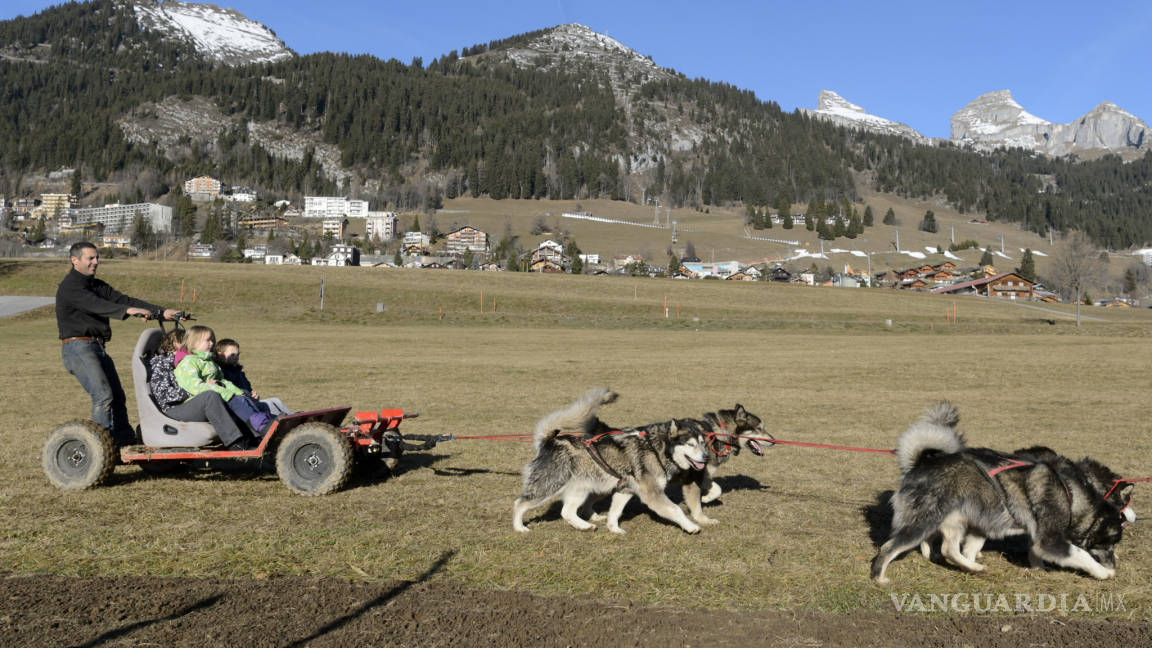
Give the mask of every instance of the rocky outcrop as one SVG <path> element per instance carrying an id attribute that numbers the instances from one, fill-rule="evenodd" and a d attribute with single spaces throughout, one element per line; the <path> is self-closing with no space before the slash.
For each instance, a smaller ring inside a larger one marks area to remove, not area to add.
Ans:
<path id="1" fill-rule="evenodd" d="M 214 5 L 167 0 L 161 3 L 154 0 L 132 0 L 137 20 L 144 29 L 160 32 L 171 38 L 189 43 L 208 60 L 232 66 L 276 61 L 294 56 L 293 52 L 269 29 L 261 23 L 251 20 L 234 10 L 221 8 Z"/>
<path id="2" fill-rule="evenodd" d="M 805 114 L 851 128 L 857 128 L 881 134 L 901 136 L 919 143 L 929 142 L 923 135 L 905 124 L 869 114 L 860 106 L 853 104 L 834 92 L 822 89 L 818 97 L 818 105 L 816 110 L 802 110 Z"/>
<path id="3" fill-rule="evenodd" d="M 955 113 L 951 119 L 951 140 L 985 150 L 1003 147 L 1020 147 L 1055 156 L 1092 151 L 1126 151 L 1146 149 L 1151 146 L 1149 127 L 1140 119 L 1109 102 L 1104 102 L 1074 122 L 1067 124 L 1055 124 L 1030 114 L 1014 100 L 1008 90 L 1001 90 L 982 95 Z"/>

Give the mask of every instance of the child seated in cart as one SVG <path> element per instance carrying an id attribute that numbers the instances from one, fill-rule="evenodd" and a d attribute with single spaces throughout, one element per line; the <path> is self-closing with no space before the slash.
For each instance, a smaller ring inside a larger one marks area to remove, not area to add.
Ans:
<path id="1" fill-rule="evenodd" d="M 243 367 L 239 362 L 240 348 L 238 342 L 229 338 L 218 340 L 215 346 L 215 363 L 220 367 L 223 377 L 241 389 L 249 396 L 268 408 L 272 415 L 279 416 L 294 413 L 278 398 L 261 398 L 254 390 L 244 371 Z"/>
<path id="2" fill-rule="evenodd" d="M 175 354 L 183 343 L 186 331 L 178 328 L 170 331 L 165 334 L 159 346 L 149 360 L 149 389 L 158 407 L 162 412 L 173 406 L 186 401 L 191 396 L 178 385 L 174 377 L 175 363 Z"/>
<path id="3" fill-rule="evenodd" d="M 229 409 L 249 425 L 258 437 L 263 435 L 276 419 L 267 409 L 245 394 L 243 390 L 223 377 L 221 370 L 214 360 L 212 350 L 215 344 L 215 335 L 211 328 L 203 326 L 193 326 L 188 329 L 183 344 L 175 356 L 175 376 L 177 384 L 193 397 L 207 390 L 216 391 L 226 403 Z"/>

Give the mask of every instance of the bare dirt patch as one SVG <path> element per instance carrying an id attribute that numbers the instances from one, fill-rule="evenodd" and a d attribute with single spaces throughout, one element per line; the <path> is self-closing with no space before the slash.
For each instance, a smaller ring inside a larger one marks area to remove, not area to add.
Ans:
<path id="1" fill-rule="evenodd" d="M 8 646 L 283 646 L 618 646 L 960 646 L 1136 646 L 1152 644 L 1152 626 L 1138 622 L 1043 615 L 1019 616 L 981 616 L 860 612 L 850 613 L 690 610 L 639 606 L 631 603 L 543 597 L 519 592 L 469 589 L 441 579 L 366 583 L 334 579 L 278 578 L 263 580 L 179 579 L 126 577 L 82 579 L 54 576 L 7 576 L 0 580 L 0 629 Z M 425 573 L 431 579 L 448 555 Z"/>

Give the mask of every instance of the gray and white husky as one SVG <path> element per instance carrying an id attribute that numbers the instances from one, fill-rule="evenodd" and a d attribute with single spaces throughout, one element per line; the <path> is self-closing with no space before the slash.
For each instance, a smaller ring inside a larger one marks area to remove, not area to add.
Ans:
<path id="1" fill-rule="evenodd" d="M 514 502 L 513 525 L 516 531 L 527 532 L 523 519 L 528 511 L 558 500 L 563 502 L 561 516 L 578 530 L 595 530 L 596 525 L 580 517 L 579 510 L 588 498 L 611 493 L 614 497 L 606 520 L 609 530 L 620 534 L 619 518 L 627 502 L 634 494 L 655 513 L 677 524 L 688 533 L 698 533 L 701 528 L 664 494 L 668 480 L 687 470 L 705 470 L 707 455 L 704 426 L 691 419 L 672 420 L 616 430 L 605 430 L 596 415 L 600 406 L 614 401 L 618 395 L 605 388 L 595 388 L 567 407 L 548 414 L 537 423 L 534 433 L 536 457 L 524 467 L 522 495 Z"/>
<path id="2" fill-rule="evenodd" d="M 894 514 L 891 534 L 871 563 L 871 577 L 879 583 L 888 583 L 884 573 L 891 560 L 920 544 L 923 552 L 933 536 L 941 536 L 941 552 L 946 559 L 970 573 L 987 569 L 975 560 L 985 540 L 1023 534 L 1029 536 L 1032 565 L 1051 563 L 1083 571 L 1096 578 L 1105 580 L 1115 575 L 1115 547 L 1121 540 L 1123 527 L 1136 516 L 1126 504 L 1129 484 L 1108 494 L 1118 476 L 1102 464 L 1088 458 L 1073 462 L 1042 446 L 1007 454 L 983 448 L 968 448 L 956 427 L 960 419 L 954 407 L 942 401 L 900 435 L 897 452 L 901 473 L 900 487 L 892 499 Z"/>

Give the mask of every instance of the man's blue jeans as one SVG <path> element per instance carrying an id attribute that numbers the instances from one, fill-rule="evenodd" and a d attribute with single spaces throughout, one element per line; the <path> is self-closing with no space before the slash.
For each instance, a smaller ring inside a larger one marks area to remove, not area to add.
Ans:
<path id="1" fill-rule="evenodd" d="M 113 361 L 106 353 L 102 343 L 91 340 L 75 340 L 62 345 L 62 360 L 65 367 L 80 383 L 91 398 L 91 417 L 93 421 L 109 430 L 115 443 L 119 446 L 134 444 L 135 435 L 127 416 L 125 395 Z"/>

